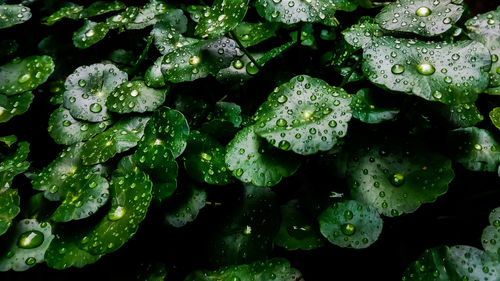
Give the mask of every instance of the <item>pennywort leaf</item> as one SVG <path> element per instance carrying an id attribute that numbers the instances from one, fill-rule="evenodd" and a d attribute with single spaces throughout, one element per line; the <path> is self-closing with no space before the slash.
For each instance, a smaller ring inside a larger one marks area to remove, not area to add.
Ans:
<path id="1" fill-rule="evenodd" d="M 4 123 L 9 121 L 13 117 L 24 114 L 29 108 L 35 96 L 29 91 L 21 94 L 11 96 L 7 96 L 0 93 L 0 123 Z"/>
<path id="2" fill-rule="evenodd" d="M 197 25 L 195 29 L 195 35 L 201 36 L 203 38 L 212 38 L 223 35 L 227 32 L 233 29 L 243 20 L 248 8 L 249 0 L 216 0 L 210 8 L 205 11 L 200 17 Z"/>
<path id="3" fill-rule="evenodd" d="M 0 85 L 0 93 L 8 95 L 12 95 L 21 93 L 35 89 L 40 85 L 46 82 L 49 76 L 53 73 L 55 66 L 52 58 L 48 56 L 31 56 L 23 59 L 15 59 L 7 64 L 0 66 L 0 81 L 3 81 Z"/>
<path id="4" fill-rule="evenodd" d="M 23 23 L 31 18 L 32 14 L 30 8 L 20 5 L 10 5 L 4 4 L 0 6 L 0 29 L 8 28 L 15 25 Z"/>
<path id="5" fill-rule="evenodd" d="M 123 113 L 137 112 L 141 113 L 154 110 L 164 103 L 167 90 L 158 90 L 147 87 L 143 81 L 137 80 L 122 84 L 113 90 L 113 91 L 108 97 L 106 104 L 107 108 L 112 112 Z"/>

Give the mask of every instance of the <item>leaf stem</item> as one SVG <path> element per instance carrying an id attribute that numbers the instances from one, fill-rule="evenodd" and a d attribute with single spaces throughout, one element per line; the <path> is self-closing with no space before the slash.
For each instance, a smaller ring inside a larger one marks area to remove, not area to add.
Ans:
<path id="1" fill-rule="evenodd" d="M 250 60 L 257 68 L 260 72 L 262 69 L 262 68 L 255 59 L 248 51 L 243 45 L 233 31 L 230 31 L 229 34 L 232 39 L 237 43 L 239 47 L 245 54 Z"/>

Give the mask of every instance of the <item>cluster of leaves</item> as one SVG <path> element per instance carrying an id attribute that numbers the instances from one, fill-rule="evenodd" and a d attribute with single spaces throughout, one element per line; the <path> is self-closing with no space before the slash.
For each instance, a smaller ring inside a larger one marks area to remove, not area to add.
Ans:
<path id="1" fill-rule="evenodd" d="M 190 273 L 184 280 L 301 280 L 303 276 L 284 259 L 269 257 L 275 245 L 290 251 L 316 249 L 329 244 L 359 250 L 374 244 L 383 231 L 384 220 L 415 212 L 423 203 L 430 203 L 446 193 L 455 175 L 452 164 L 457 162 L 470 171 L 500 173 L 500 106 L 500 9 L 471 18 L 462 0 L 404 0 L 381 4 L 366 0 L 216 0 L 207 7 L 202 0 L 191 5 L 178 1 L 153 0 L 136 6 L 116 1 L 97 1 L 85 6 L 67 2 L 48 5 L 39 24 L 54 28 L 66 21 L 82 25 L 72 33 L 72 46 L 54 46 L 57 36 L 44 38 L 38 46 L 40 53 L 19 59 L 16 38 L 2 41 L 0 58 L 11 60 L 0 66 L 0 124 L 28 111 L 36 90 L 51 92 L 52 113 L 48 119 L 48 133 L 55 143 L 62 146 L 59 156 L 41 170 L 28 168 L 29 144 L 12 135 L 0 137 L 0 241 L 0 271 L 23 271 L 43 262 L 52 268 L 84 267 L 121 248 L 135 233 L 148 212 L 159 212 L 172 231 L 193 223 L 205 206 L 214 207 L 222 203 L 211 200 L 224 185 L 239 192 L 236 206 L 224 215 L 224 221 L 212 230 L 205 247 L 213 271 L 201 270 Z M 500 209 L 493 210 L 482 237 L 484 251 L 468 246 L 431 248 L 406 270 L 403 280 L 500 280 Z M 111 38 L 132 32 L 143 38 L 139 52 L 115 49 L 106 57 L 91 57 L 91 62 L 74 68 L 58 49 L 95 49 Z M 289 50 L 313 51 L 327 49 L 311 66 L 299 71 L 266 72 Z M 0 4 L 0 28 L 10 28 L 31 19 L 31 8 L 16 4 Z M 330 169 L 323 180 L 330 183 L 325 189 L 315 188 L 301 169 L 322 164 Z M 32 190 L 39 191 L 21 202 L 14 177 L 23 173 L 30 179 Z M 244 89 L 265 73 L 273 78 L 263 93 L 251 93 Z M 298 178 L 301 186 L 283 196 L 275 191 L 286 178 Z M 440 145 L 422 139 L 437 124 L 448 140 Z M 362 16 L 350 27 L 343 26 L 335 13 L 348 16 L 357 9 L 356 15 L 376 13 L 376 17 Z M 166 275 L 162 264 L 145 273 L 148 280 L 162 280 Z"/>

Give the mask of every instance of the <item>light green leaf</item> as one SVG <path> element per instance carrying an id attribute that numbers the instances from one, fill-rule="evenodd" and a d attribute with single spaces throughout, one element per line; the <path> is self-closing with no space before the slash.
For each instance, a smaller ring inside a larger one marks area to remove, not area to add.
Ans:
<path id="1" fill-rule="evenodd" d="M 97 23 L 87 20 L 81 28 L 74 32 L 73 37 L 73 43 L 77 48 L 84 49 L 89 47 L 104 39 L 109 30 L 109 28 L 107 24 L 103 22 L 101 23 Z"/>
<path id="2" fill-rule="evenodd" d="M 141 113 L 154 110 L 164 103 L 167 90 L 158 90 L 147 87 L 143 81 L 137 80 L 122 84 L 113 90 L 113 91 L 108 97 L 106 105 L 110 112 L 125 113 L 137 112 Z"/>
<path id="3" fill-rule="evenodd" d="M 19 24 L 23 23 L 31 18 L 32 16 L 30 8 L 20 5 L 8 5 L 0 5 L 0 29 L 7 28 Z"/>
<path id="4" fill-rule="evenodd" d="M 487 130 L 474 127 L 467 128 L 461 128 L 451 131 L 448 135 L 447 146 L 454 159 L 468 169 L 472 171 L 481 171 L 496 172 L 500 163 L 500 143 L 495 138 L 493 134 Z"/>
<path id="5" fill-rule="evenodd" d="M 92 123 L 81 120 L 75 119 L 71 115 L 69 110 L 61 106 L 50 115 L 49 121 L 48 132 L 57 144 L 70 145 L 87 140 L 96 135 L 104 131 L 111 123 L 110 120 L 98 123 Z"/>
<path id="6" fill-rule="evenodd" d="M 47 56 L 31 56 L 23 59 L 15 59 L 10 63 L 0 66 L 0 81 L 3 81 L 0 85 L 0 93 L 8 95 L 12 95 L 21 93 L 35 89 L 40 85 L 46 82 L 48 78 L 54 71 L 55 65 L 51 57 Z"/>
<path id="7" fill-rule="evenodd" d="M 377 240 L 382 230 L 383 222 L 376 210 L 374 208 L 353 200 L 347 200 L 345 201 L 336 203 L 331 207 L 329 207 L 322 212 L 318 218 L 322 235 L 328 239 L 331 243 L 341 247 L 351 247 L 357 249 L 367 248 Z"/>
<path id="8" fill-rule="evenodd" d="M 421 204 L 435 201 L 437 197 L 446 193 L 450 182 L 455 177 L 452 169 L 450 160 L 418 142 L 411 142 L 406 140 L 394 138 L 387 138 L 381 139 L 367 138 L 367 145 L 360 145 L 354 148 L 348 164 L 348 184 L 351 189 L 351 194 L 354 199 L 373 207 L 381 214 L 392 217 L 407 213 L 411 213 L 418 209 Z"/>
<path id="9" fill-rule="evenodd" d="M 225 185 L 233 182 L 233 178 L 225 162 L 226 148 L 219 143 L 218 141 L 206 134 L 198 131 L 191 131 L 188 139 L 188 143 L 183 157 L 184 161 L 184 166 L 188 174 L 194 179 L 199 182 L 204 182 L 215 185 Z"/>
<path id="10" fill-rule="evenodd" d="M 185 226 L 186 224 L 195 220 L 198 215 L 200 211 L 205 205 L 207 195 L 205 191 L 196 187 L 192 185 L 183 186 L 183 189 L 179 190 L 169 201 L 165 215 L 165 222 L 169 225 L 177 228 Z"/>
<path id="11" fill-rule="evenodd" d="M 382 37 L 373 40 L 372 44 L 364 49 L 363 58 L 363 70 L 367 78 L 376 85 L 393 91 L 411 93 L 430 101 L 439 101 L 446 104 L 472 103 L 476 100 L 478 94 L 485 90 L 488 85 L 488 73 L 491 63 L 491 57 L 488 50 L 480 43 L 473 41 L 463 41 L 451 44 L 444 42 L 436 43 L 419 41 L 410 39 L 400 39 L 392 37 Z"/>
<path id="12" fill-rule="evenodd" d="M 482 234 L 481 241 L 486 253 L 488 253 L 492 258 L 500 261 L 500 243 L 497 242 L 500 241 L 500 206 L 499 208 L 493 209 L 489 216 L 490 225 L 484 229 Z"/>
<path id="13" fill-rule="evenodd" d="M 249 0 L 215 0 L 212 6 L 203 13 L 201 14 L 195 29 L 195 35 L 200 36 L 203 38 L 212 38 L 221 36 L 232 30 L 242 21 L 246 14 L 248 8 Z"/>
<path id="14" fill-rule="evenodd" d="M 331 149 L 337 143 L 337 139 L 346 136 L 348 123 L 351 117 L 350 97 L 343 89 L 329 86 L 325 81 L 305 75 L 293 77 L 289 82 L 278 86 L 270 95 L 265 103 L 260 106 L 255 115 L 254 120 L 256 120 L 255 131 L 258 135 L 267 139 L 272 145 L 283 150 L 291 150 L 297 154 L 307 155 Z"/>
<path id="15" fill-rule="evenodd" d="M 294 24 L 300 22 L 320 22 L 329 26 L 336 26 L 338 23 L 334 16 L 335 11 L 342 9 L 351 10 L 350 0 L 314 0 L 310 1 L 292 0 L 288 1 L 282 0 L 257 0 L 256 5 L 257 13 L 268 21 L 273 22 L 279 22 L 287 24 Z"/>
<path id="16" fill-rule="evenodd" d="M 363 122 L 371 124 L 376 124 L 385 121 L 394 119 L 399 112 L 400 111 L 396 104 L 390 101 L 388 93 L 384 95 L 373 91 L 367 88 L 358 91 L 356 95 L 353 96 L 351 104 L 353 117 Z"/>
<path id="17" fill-rule="evenodd" d="M 20 210 L 20 198 L 17 189 L 13 189 L 5 187 L 1 187 L 0 190 L 0 236 L 4 234 L 8 230 L 12 223 L 12 220 L 19 214 Z"/>
<path id="18" fill-rule="evenodd" d="M 499 129 L 500 129 L 500 107 L 495 107 L 489 114 L 489 116 L 493 124 Z"/>
<path id="19" fill-rule="evenodd" d="M 376 17 L 376 21 L 383 28 L 387 30 L 402 32 L 409 32 L 428 37 L 434 36 L 442 34 L 452 28 L 455 23 L 460 19 L 464 11 L 463 0 L 442 0 L 438 1 L 430 0 L 399 0 L 384 7 Z"/>
<path id="20" fill-rule="evenodd" d="M 301 210 L 301 206 L 299 205 L 298 200 L 291 200 L 286 204 L 281 206 L 281 222 L 279 231 L 274 239 L 275 244 L 288 250 L 298 250 L 296 249 L 309 250 L 319 248 L 323 246 L 324 242 L 317 228 L 315 220 L 309 217 Z"/>
<path id="21" fill-rule="evenodd" d="M 0 258 L 0 271 L 7 271 L 11 269 L 15 271 L 24 271 L 44 261 L 44 255 L 46 250 L 54 237 L 52 230 L 51 225 L 45 222 L 39 222 L 33 219 L 26 219 L 18 222 L 14 228 L 9 232 L 6 240 L 5 240 L 8 246 L 8 251 L 4 253 L 4 256 Z"/>
<path id="22" fill-rule="evenodd" d="M 268 260 L 256 262 L 251 264 L 246 264 L 234 266 L 229 266 L 221 268 L 215 271 L 200 270 L 189 274 L 183 281 L 200 281 L 223 280 L 260 281 L 266 281 L 270 280 L 279 281 L 294 281 L 303 280 L 302 274 L 296 269 L 290 267 L 290 263 L 286 260 L 282 258 L 273 258 Z"/>
<path id="23" fill-rule="evenodd" d="M 128 75 L 120 70 L 112 64 L 95 64 L 88 66 L 83 66 L 76 69 L 74 73 L 67 77 L 65 84 L 66 91 L 64 94 L 64 105 L 70 112 L 73 117 L 79 119 L 92 122 L 100 122 L 108 120 L 110 118 L 106 104 L 107 99 L 114 89 L 123 83 L 128 80 Z"/>
<path id="24" fill-rule="evenodd" d="M 279 183 L 283 177 L 287 177 L 293 175 L 297 170 L 300 165 L 300 159 L 292 154 L 270 148 L 265 140 L 260 138 L 255 132 L 255 126 L 250 126 L 239 131 L 231 142 L 226 146 L 227 152 L 225 158 L 225 162 L 236 178 L 245 183 L 251 183 L 258 186 L 273 186 Z"/>
<path id="25" fill-rule="evenodd" d="M 21 115 L 25 113 L 29 108 L 35 96 L 29 91 L 20 94 L 12 96 L 8 96 L 0 94 L 0 123 L 4 123 L 8 121 L 15 116 Z"/>
<path id="26" fill-rule="evenodd" d="M 246 22 L 242 22 L 237 25 L 233 31 L 236 36 L 244 47 L 248 47 L 256 45 L 263 41 L 276 36 L 276 32 L 280 26 L 278 24 L 266 22 L 252 23 Z"/>
<path id="27" fill-rule="evenodd" d="M 135 147 L 144 134 L 144 129 L 150 117 L 130 117 L 119 121 L 109 129 L 86 142 L 82 147 L 81 155 L 82 163 L 85 165 L 92 165 L 105 162 L 116 155 L 117 153 L 121 153 Z"/>

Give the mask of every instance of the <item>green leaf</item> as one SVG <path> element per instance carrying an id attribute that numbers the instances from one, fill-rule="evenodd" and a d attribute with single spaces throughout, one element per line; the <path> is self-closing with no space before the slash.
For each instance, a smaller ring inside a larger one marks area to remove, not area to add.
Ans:
<path id="1" fill-rule="evenodd" d="M 111 206 L 107 214 L 87 236 L 86 241 L 82 241 L 83 245 L 83 249 L 94 255 L 99 255 L 116 251 L 135 234 L 140 223 L 145 217 L 152 197 L 151 193 L 152 187 L 152 183 L 148 178 L 146 174 L 142 172 L 132 173 L 122 174 L 114 173 L 110 184 Z"/>
<path id="2" fill-rule="evenodd" d="M 376 124 L 385 121 L 394 119 L 395 117 L 400 111 L 396 104 L 389 99 L 387 93 L 385 97 L 383 94 L 373 91 L 367 88 L 358 91 L 357 94 L 352 97 L 351 108 L 352 106 L 352 116 L 357 119 L 363 122 L 371 124 Z"/>
<path id="3" fill-rule="evenodd" d="M 500 63 L 499 59 L 500 55 L 500 5 L 497 10 L 482 14 L 468 20 L 465 24 L 466 27 L 469 32 L 468 34 L 472 39 L 482 43 L 489 49 L 492 57 L 492 66 L 489 73 L 490 79 L 489 87 L 498 89 L 491 89 L 493 93 L 500 94 L 500 89 L 497 88 L 500 86 Z"/>
<path id="4" fill-rule="evenodd" d="M 144 79 L 146 84 L 151 87 L 158 88 L 164 87 L 166 84 L 165 79 L 161 71 L 161 66 L 165 56 L 163 55 L 156 59 L 153 65 L 149 67 L 146 71 L 144 75 Z"/>
<path id="5" fill-rule="evenodd" d="M 13 189 L 2 187 L 0 190 L 0 236 L 4 234 L 12 224 L 12 220 L 19 214 L 20 210 L 20 198 L 17 189 Z"/>
<path id="6" fill-rule="evenodd" d="M 213 111 L 207 118 L 209 121 L 203 124 L 202 125 L 201 131 L 211 135 L 217 138 L 221 137 L 227 137 L 231 138 L 236 132 L 241 125 L 242 121 L 241 108 L 240 106 L 234 103 L 226 102 L 217 102 Z"/>
<path id="7" fill-rule="evenodd" d="M 302 210 L 297 200 L 291 200 L 286 204 L 281 206 L 281 218 L 282 218 L 279 231 L 274 239 L 275 244 L 288 250 L 295 250 L 299 249 L 304 250 L 310 250 L 322 247 L 324 244 L 323 238 L 321 236 L 314 220 L 306 215 Z"/>
<path id="8" fill-rule="evenodd" d="M 61 237 L 56 237 L 51 243 L 49 247 L 45 253 L 45 260 L 48 267 L 60 270 L 66 269 L 73 266 L 78 268 L 82 268 L 87 265 L 95 262 L 100 259 L 101 255 L 93 255 L 86 251 L 81 249 L 80 246 L 81 241 L 80 237 L 78 235 L 69 237 L 65 236 Z"/>
<path id="9" fill-rule="evenodd" d="M 46 82 L 48 78 L 54 71 L 55 65 L 51 57 L 47 56 L 31 56 L 23 59 L 15 59 L 10 63 L 0 66 L 0 80 L 2 83 L 0 86 L 0 93 L 8 95 L 12 95 L 21 93 L 35 89 L 40 85 Z"/>
<path id="10" fill-rule="evenodd" d="M 159 52 L 163 55 L 167 54 L 173 51 L 178 48 L 200 42 L 198 39 L 185 37 L 182 35 L 180 31 L 173 27 L 168 23 L 162 21 L 155 24 L 151 32 L 151 35 L 154 36 L 154 43 Z"/>
<path id="11" fill-rule="evenodd" d="M 342 31 L 345 41 L 350 45 L 358 49 L 360 48 L 364 48 L 370 45 L 375 38 L 383 36 L 383 31 L 378 24 L 376 24 L 374 19 L 369 17 L 361 17 L 358 24 L 356 24 Z"/>
<path id="12" fill-rule="evenodd" d="M 118 28 L 122 29 L 130 23 L 136 19 L 136 18 L 139 14 L 140 10 L 138 7 L 130 6 L 129 6 L 124 11 L 119 14 L 110 17 L 106 19 L 106 24 L 108 25 L 109 29 L 116 29 Z"/>
<path id="13" fill-rule="evenodd" d="M 42 24 L 50 26 L 61 20 L 65 18 L 73 19 L 75 20 L 80 18 L 81 13 L 84 8 L 83 6 L 77 5 L 71 3 L 67 6 L 61 8 L 49 16 L 42 19 Z"/>
<path id="14" fill-rule="evenodd" d="M 463 41 L 451 44 L 444 42 L 436 43 L 419 41 L 410 39 L 400 39 L 392 37 L 383 37 L 373 40 L 373 44 L 364 49 L 363 58 L 363 71 L 370 81 L 380 87 L 399 92 L 412 93 L 429 101 L 439 101 L 446 104 L 470 103 L 475 101 L 478 94 L 485 90 L 488 85 L 488 73 L 491 63 L 491 57 L 487 49 L 480 43 L 473 41 Z"/>
<path id="15" fill-rule="evenodd" d="M 499 130 L 500 128 L 500 107 L 495 107 L 489 114 L 489 116 L 494 126 L 495 125 Z"/>
<path id="16" fill-rule="evenodd" d="M 448 124 L 455 128 L 460 127 L 470 127 L 475 125 L 483 120 L 484 118 L 474 103 L 465 103 L 467 104 L 447 105 L 436 104 L 435 108 L 438 114 L 442 116 L 446 120 Z"/>
<path id="17" fill-rule="evenodd" d="M 15 151 L 12 151 L 11 153 L 4 155 L 0 152 L 0 190 L 3 190 L 5 188 L 10 188 L 13 180 L 15 176 L 24 172 L 29 168 L 30 164 L 26 160 L 30 151 L 30 147 L 29 143 L 25 142 L 19 142 Z"/>
<path id="18" fill-rule="evenodd" d="M 383 28 L 387 30 L 401 32 L 408 32 L 423 36 L 429 37 L 442 34 L 451 29 L 456 22 L 460 19 L 465 9 L 462 4 L 463 0 L 443 0 L 439 1 L 429 0 L 398 0 L 397 2 L 391 3 L 383 8 L 376 18 L 377 23 Z"/>
<path id="19" fill-rule="evenodd" d="M 287 177 L 293 175 L 297 170 L 300 165 L 300 160 L 295 155 L 269 148 L 265 140 L 260 138 L 255 132 L 255 126 L 250 126 L 239 131 L 234 138 L 226 147 L 227 151 L 225 161 L 229 169 L 233 172 L 233 176 L 246 183 L 251 183 L 258 186 L 273 186 L 279 183 L 283 177 Z"/>
<path id="20" fill-rule="evenodd" d="M 185 226 L 186 224 L 195 220 L 198 215 L 200 211 L 205 205 L 206 200 L 207 196 L 205 190 L 196 187 L 190 184 L 190 185 L 185 186 L 180 190 L 170 199 L 169 204 L 165 213 L 165 222 L 169 225 L 177 228 Z"/>
<path id="21" fill-rule="evenodd" d="M 233 182 L 233 178 L 225 162 L 226 149 L 215 139 L 204 133 L 197 131 L 191 131 L 186 149 L 184 153 L 184 166 L 188 174 L 194 179 L 199 182 L 204 182 L 215 185 L 225 185 Z"/>
<path id="22" fill-rule="evenodd" d="M 483 247 L 488 254 L 494 259 L 500 260 L 500 244 L 496 243 L 500 240 L 500 206 L 499 208 L 493 209 L 489 216 L 490 225 L 486 227 L 483 231 L 481 239 Z"/>
<path id="23" fill-rule="evenodd" d="M 76 69 L 66 80 L 65 85 L 66 91 L 64 94 L 64 105 L 70 112 L 73 117 L 79 119 L 92 122 L 100 122 L 108 120 L 110 117 L 106 104 L 107 99 L 114 89 L 123 83 L 128 80 L 128 75 L 120 70 L 112 64 L 94 64 L 89 66 L 83 66 Z"/>
<path id="24" fill-rule="evenodd" d="M 219 70 L 229 66 L 235 57 L 238 56 L 239 51 L 236 47 L 236 43 L 231 39 L 224 37 L 220 37 L 215 39 L 207 40 L 180 47 L 165 55 L 162 63 L 161 70 L 166 80 L 175 83 L 191 81 L 208 76 L 209 74 L 216 75 Z"/>
<path id="25" fill-rule="evenodd" d="M 146 142 L 158 144 L 165 144 L 170 150 L 174 158 L 176 158 L 182 154 L 186 147 L 188 137 L 190 132 L 188 122 L 182 113 L 164 106 L 158 109 L 154 112 L 150 122 L 147 124 L 144 135 L 143 141 Z"/>
<path id="26" fill-rule="evenodd" d="M 273 59 L 281 55 L 290 48 L 296 44 L 297 40 L 297 36 L 292 36 L 292 41 L 283 44 L 268 51 L 261 57 L 257 60 L 258 64 L 262 66 L 272 59 Z M 253 62 L 246 65 L 246 69 L 247 73 L 251 75 L 255 75 L 258 71 L 258 69 L 254 64 Z"/>
<path id="27" fill-rule="evenodd" d="M 351 194 L 354 199 L 373 207 L 381 214 L 392 217 L 407 213 L 411 213 L 418 209 L 421 204 L 435 201 L 437 197 L 446 193 L 450 182 L 455 177 L 452 169 L 450 160 L 418 142 L 394 138 L 375 139 L 370 138 L 367 145 L 360 145 L 354 148 L 348 164 L 348 183 L 351 189 Z"/>
<path id="28" fill-rule="evenodd" d="M 293 77 L 289 82 L 278 86 L 270 95 L 265 103 L 259 107 L 254 118 L 256 120 L 255 131 L 258 135 L 267 139 L 272 145 L 283 150 L 291 150 L 298 154 L 307 155 L 329 150 L 337 143 L 337 139 L 345 136 L 347 131 L 347 124 L 351 118 L 350 97 L 343 89 L 329 86 L 325 81 L 305 75 Z"/>
<path id="29" fill-rule="evenodd" d="M 252 23 L 246 22 L 242 22 L 237 25 L 233 31 L 235 36 L 237 37 L 244 47 L 248 47 L 256 45 L 266 40 L 275 36 L 279 26 L 278 24 L 266 22 Z"/>
<path id="30" fill-rule="evenodd" d="M 73 41 L 74 45 L 78 48 L 83 49 L 87 48 L 95 44 L 105 38 L 109 30 L 108 25 L 104 22 L 100 23 L 96 23 L 89 20 L 86 20 L 84 24 L 81 28 L 74 32 L 73 37 Z"/>
<path id="31" fill-rule="evenodd" d="M 0 5 L 0 29 L 7 28 L 19 24 L 23 23 L 31 18 L 32 16 L 30 8 L 20 5 Z"/>
<path id="32" fill-rule="evenodd" d="M 139 9 L 138 14 L 134 17 L 132 21 L 128 21 L 126 25 L 126 29 L 142 29 L 148 26 L 153 25 L 161 19 L 161 15 L 171 13 L 177 11 L 173 9 L 168 9 L 168 8 L 165 2 L 156 0 L 150 0 L 150 2 L 143 7 Z"/>
<path id="33" fill-rule="evenodd" d="M 212 6 L 203 13 L 201 14 L 195 29 L 195 35 L 200 36 L 203 38 L 212 38 L 221 36 L 232 30 L 242 21 L 246 14 L 248 8 L 249 0 L 215 0 Z"/>
<path id="34" fill-rule="evenodd" d="M 86 8 L 82 10 L 79 16 L 79 18 L 87 18 L 102 15 L 110 12 L 117 11 L 124 9 L 125 9 L 126 5 L 123 3 L 119 1 L 97 1 L 95 2 L 94 2 Z"/>
<path id="35" fill-rule="evenodd" d="M 223 280 L 259 281 L 266 281 L 270 280 L 281 281 L 292 281 L 303 280 L 302 275 L 297 269 L 290 267 L 290 263 L 286 260 L 282 258 L 273 258 L 268 260 L 256 262 L 251 264 L 245 264 L 241 265 L 224 267 L 214 271 L 201 270 L 190 273 L 183 281 L 200 281 Z"/>
<path id="36" fill-rule="evenodd" d="M 468 169 L 472 171 L 481 171 L 496 172 L 500 163 L 500 143 L 495 138 L 493 134 L 487 130 L 474 127 L 467 128 L 460 128 L 449 132 L 448 137 L 447 146 L 454 159 Z"/>
<path id="37" fill-rule="evenodd" d="M 86 218 L 92 215 L 107 202 L 109 195 L 108 189 L 109 185 L 105 178 L 96 174 L 88 174 L 86 175 L 79 173 L 71 177 L 66 184 L 63 192 L 64 199 L 60 205 L 53 214 L 51 218 L 56 222 L 65 222 L 73 220 L 78 220 Z"/>
<path id="38" fill-rule="evenodd" d="M 54 237 L 52 230 L 51 225 L 45 222 L 39 222 L 33 219 L 26 219 L 18 222 L 14 228 L 9 232 L 6 240 L 4 240 L 8 246 L 8 250 L 0 259 L 0 271 L 7 271 L 11 269 L 15 271 L 24 271 L 43 261 L 45 252 Z"/>
<path id="39" fill-rule="evenodd" d="M 324 210 L 318 217 L 321 234 L 328 239 L 331 243 L 341 247 L 351 247 L 357 249 L 367 248 L 377 240 L 382 230 L 383 222 L 375 208 L 353 200 L 347 200 L 345 201 L 336 203 L 332 206 Z"/>
<path id="40" fill-rule="evenodd" d="M 109 129 L 91 139 L 82 146 L 81 158 L 84 165 L 92 165 L 105 162 L 113 157 L 118 153 L 121 153 L 135 147 L 144 134 L 144 129 L 150 117 L 130 117 L 119 121 Z"/>
<path id="41" fill-rule="evenodd" d="M 307 1 L 293 0 L 287 1 L 261 0 L 257 0 L 256 5 L 257 13 L 268 21 L 273 22 L 279 22 L 287 24 L 294 24 L 300 22 L 320 22 L 329 26 L 334 26 L 338 25 L 334 16 L 335 11 L 343 8 L 345 3 L 349 3 L 349 0 L 321 0 Z M 340 5 L 335 5 L 338 1 Z"/>
<path id="42" fill-rule="evenodd" d="M 63 107 L 59 107 L 50 115 L 48 131 L 51 136 L 57 144 L 70 145 L 87 140 L 96 135 L 104 131 L 111 123 L 110 120 L 98 123 L 92 123 L 75 119 L 71 115 L 69 110 Z"/>
<path id="43" fill-rule="evenodd" d="M 167 90 L 158 90 L 147 87 L 143 81 L 137 80 L 122 84 L 116 88 L 114 90 L 108 97 L 106 105 L 110 112 L 124 113 L 137 112 L 141 113 L 155 110 L 164 103 Z"/>
<path id="44" fill-rule="evenodd" d="M 29 108 L 34 98 L 34 96 L 30 91 L 20 94 L 12 96 L 8 96 L 0 94 L 0 123 L 4 123 L 8 121 L 15 116 L 21 115 L 25 113 Z"/>

